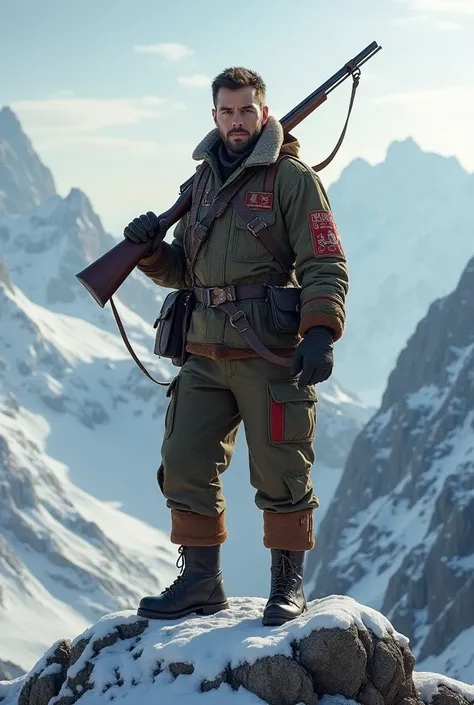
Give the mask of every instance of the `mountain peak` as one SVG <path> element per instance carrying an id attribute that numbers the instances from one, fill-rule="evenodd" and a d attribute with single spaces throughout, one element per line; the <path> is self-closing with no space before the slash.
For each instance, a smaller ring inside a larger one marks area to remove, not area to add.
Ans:
<path id="1" fill-rule="evenodd" d="M 43 164 L 33 148 L 29 138 L 24 132 L 19 119 L 10 107 L 4 106 L 0 111 L 0 214 L 16 214 L 26 212 L 39 205 L 57 193 L 53 177 L 49 169 Z"/>
<path id="2" fill-rule="evenodd" d="M 406 155 L 408 154 L 412 155 L 416 153 L 420 153 L 423 151 L 413 137 L 409 136 L 407 138 L 393 141 L 389 144 L 387 151 L 387 157 L 393 153 L 397 153 L 401 152 Z"/>
<path id="3" fill-rule="evenodd" d="M 12 125 L 21 130 L 21 125 L 16 115 L 12 109 L 8 106 L 4 106 L 4 107 L 0 109 L 0 135 L 2 131 L 2 128 L 12 126 Z"/>

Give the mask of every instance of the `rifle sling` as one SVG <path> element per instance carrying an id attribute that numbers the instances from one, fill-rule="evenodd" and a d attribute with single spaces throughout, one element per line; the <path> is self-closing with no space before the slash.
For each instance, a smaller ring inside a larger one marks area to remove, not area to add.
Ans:
<path id="1" fill-rule="evenodd" d="M 348 65 L 348 68 L 352 74 L 353 81 L 348 111 L 345 123 L 337 144 L 329 156 L 325 160 L 314 166 L 311 168 L 316 172 L 321 171 L 329 165 L 335 157 L 341 146 L 345 136 L 353 106 L 358 85 L 359 85 L 361 73 L 359 68 Z"/>
<path id="2" fill-rule="evenodd" d="M 150 374 L 141 362 L 134 351 L 130 343 L 123 325 L 115 306 L 115 304 L 112 297 L 110 297 L 110 302 L 113 314 L 115 318 L 117 325 L 122 337 L 124 343 L 131 356 L 138 366 L 147 377 L 157 384 L 161 386 L 169 386 L 170 383 L 158 381 Z"/>

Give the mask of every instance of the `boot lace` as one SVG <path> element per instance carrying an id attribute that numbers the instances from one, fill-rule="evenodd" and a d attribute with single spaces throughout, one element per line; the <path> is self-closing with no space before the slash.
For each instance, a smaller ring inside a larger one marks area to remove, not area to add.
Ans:
<path id="1" fill-rule="evenodd" d="M 180 570 L 179 574 L 175 580 L 167 587 L 163 590 L 161 594 L 172 592 L 176 592 L 183 584 L 184 573 L 185 565 L 185 546 L 180 546 L 178 550 L 178 558 L 176 562 L 176 567 Z"/>
<path id="2" fill-rule="evenodd" d="M 291 560 L 288 555 L 282 552 L 279 562 L 272 572 L 272 576 L 271 597 L 280 597 L 288 599 L 292 599 L 297 583 L 297 572 L 295 564 Z"/>

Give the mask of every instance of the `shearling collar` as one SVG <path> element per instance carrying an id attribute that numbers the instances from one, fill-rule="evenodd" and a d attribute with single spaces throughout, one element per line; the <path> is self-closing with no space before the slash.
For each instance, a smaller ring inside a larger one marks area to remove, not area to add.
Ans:
<path id="1" fill-rule="evenodd" d="M 245 167 L 251 166 L 264 165 L 274 163 L 277 159 L 284 140 L 284 134 L 283 129 L 279 121 L 272 116 L 270 116 L 253 150 L 244 163 Z M 212 149 L 220 138 L 217 128 L 212 129 L 197 146 L 192 154 L 192 158 L 197 161 L 206 160 L 213 161 Z"/>

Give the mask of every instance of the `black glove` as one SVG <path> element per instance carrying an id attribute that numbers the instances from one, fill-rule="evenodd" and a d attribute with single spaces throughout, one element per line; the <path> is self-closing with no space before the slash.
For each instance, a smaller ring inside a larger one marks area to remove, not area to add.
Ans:
<path id="1" fill-rule="evenodd" d="M 309 329 L 295 351 L 293 355 L 291 366 L 291 373 L 294 377 L 301 372 L 298 382 L 298 386 L 300 389 L 307 385 L 311 385 L 327 380 L 332 373 L 334 361 L 333 356 L 333 334 L 332 330 L 324 326 L 316 326 Z"/>
<path id="2" fill-rule="evenodd" d="M 150 242 L 150 247 L 147 252 L 148 255 L 153 253 L 161 243 L 163 236 L 161 231 L 165 221 L 159 221 L 157 217 L 153 212 L 149 211 L 130 222 L 125 228 L 123 233 L 124 237 L 138 244 L 148 242 Z"/>

